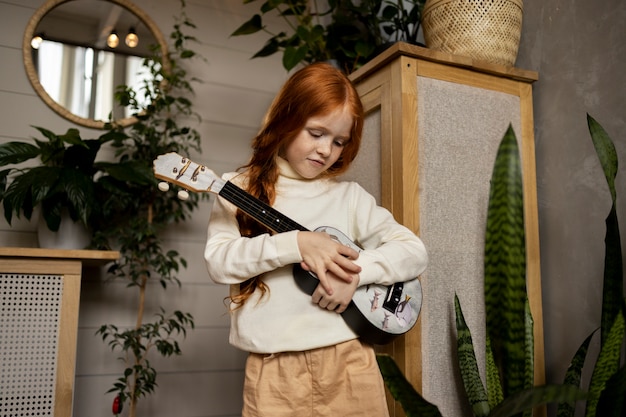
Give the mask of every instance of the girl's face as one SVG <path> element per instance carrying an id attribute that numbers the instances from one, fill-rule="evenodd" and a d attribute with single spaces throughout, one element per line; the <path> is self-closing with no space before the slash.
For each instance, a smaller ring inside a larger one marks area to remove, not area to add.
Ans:
<path id="1" fill-rule="evenodd" d="M 353 119 L 346 106 L 343 106 L 326 115 L 309 118 L 300 132 L 287 146 L 282 156 L 287 160 L 292 168 L 301 176 L 308 179 L 312 179 L 317 177 L 328 169 L 339 159 L 345 145 L 350 139 L 351 130 L 353 123 Z"/>

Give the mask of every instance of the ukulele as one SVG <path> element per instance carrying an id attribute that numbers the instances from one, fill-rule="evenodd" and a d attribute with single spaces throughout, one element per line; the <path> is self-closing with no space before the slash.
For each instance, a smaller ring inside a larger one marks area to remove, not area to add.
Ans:
<path id="1" fill-rule="evenodd" d="M 421 308 L 422 298 L 421 284 L 418 278 L 387 286 L 378 284 L 371 284 L 358 287 L 348 307 L 341 315 L 348 325 L 363 341 L 373 344 L 385 344 L 408 331 L 415 325 Z M 167 191 L 169 182 L 185 189 L 179 192 L 179 198 L 185 199 L 189 196 L 186 190 L 196 192 L 210 192 L 218 195 L 234 205 L 258 222 L 277 233 L 295 230 L 306 231 L 309 230 L 230 182 L 222 179 L 209 169 L 173 152 L 157 156 L 153 163 L 155 177 L 164 181 L 158 187 L 163 191 Z M 304 270 L 299 264 L 294 264 L 293 273 L 297 286 L 311 296 L 319 282 L 315 274 Z M 332 227 L 323 226 L 314 230 L 327 233 L 335 240 L 357 251 L 363 250 L 342 232 Z"/>

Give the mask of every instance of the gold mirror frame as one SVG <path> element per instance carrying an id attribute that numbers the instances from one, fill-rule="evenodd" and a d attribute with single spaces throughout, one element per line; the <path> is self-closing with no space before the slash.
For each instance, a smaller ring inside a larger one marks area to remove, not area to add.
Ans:
<path id="1" fill-rule="evenodd" d="M 24 65 L 27 76 L 33 88 L 39 97 L 55 112 L 66 119 L 74 123 L 85 127 L 97 129 L 104 129 L 106 122 L 97 120 L 84 118 L 74 114 L 51 98 L 41 84 L 33 60 L 31 50 L 31 41 L 40 22 L 47 13 L 56 7 L 62 4 L 74 1 L 82 1 L 80 0 L 48 0 L 33 14 L 26 27 L 24 35 L 22 48 Z M 165 71 L 169 71 L 170 66 L 167 43 L 159 28 L 149 16 L 129 0 L 105 0 L 122 7 L 135 15 L 152 33 L 161 49 L 162 64 Z M 125 127 L 137 122 L 137 118 L 133 117 L 127 117 L 113 122 L 115 125 Z"/>

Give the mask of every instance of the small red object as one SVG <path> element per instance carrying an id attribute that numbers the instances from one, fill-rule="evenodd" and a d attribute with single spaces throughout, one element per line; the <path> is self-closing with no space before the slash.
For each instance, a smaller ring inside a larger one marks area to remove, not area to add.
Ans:
<path id="1" fill-rule="evenodd" d="M 115 397 L 112 406 L 112 410 L 113 414 L 117 416 L 118 415 L 122 412 L 123 407 L 123 403 L 120 395 L 119 395 Z"/>

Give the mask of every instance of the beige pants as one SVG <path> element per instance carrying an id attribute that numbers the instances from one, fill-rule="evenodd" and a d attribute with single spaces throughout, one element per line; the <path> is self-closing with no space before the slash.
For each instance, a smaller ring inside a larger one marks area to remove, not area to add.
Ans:
<path id="1" fill-rule="evenodd" d="M 242 417 L 364 417 L 389 417 L 383 382 L 372 347 L 361 343 L 358 339 L 333 346 L 301 352 L 289 352 L 270 355 L 250 354 L 247 360 L 244 388 L 244 403 Z"/>

